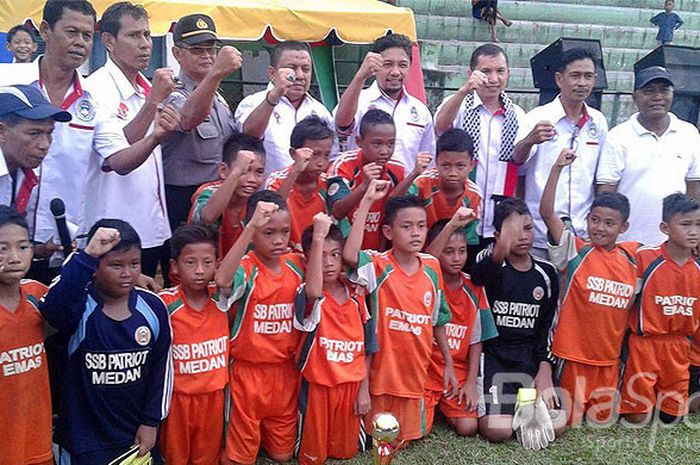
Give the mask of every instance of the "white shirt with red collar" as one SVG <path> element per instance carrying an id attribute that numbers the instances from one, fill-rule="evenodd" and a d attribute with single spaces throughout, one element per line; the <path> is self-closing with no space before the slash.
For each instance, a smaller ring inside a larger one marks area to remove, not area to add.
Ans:
<path id="1" fill-rule="evenodd" d="M 85 218 L 83 226 L 87 230 L 100 218 L 118 218 L 131 224 L 139 234 L 144 249 L 159 246 L 172 236 L 167 216 L 163 178 L 163 166 L 160 146 L 157 146 L 146 160 L 137 168 L 125 175 L 119 175 L 107 166 L 108 157 L 94 150 L 89 161 L 86 183 L 87 200 L 85 204 Z M 151 88 L 150 82 L 139 72 L 136 89 L 124 74 L 112 60 L 108 59 L 104 66 L 98 69 L 87 78 L 87 85 L 98 98 L 100 106 L 111 114 L 116 115 L 116 119 L 122 128 L 134 119 L 144 105 Z"/>
<path id="2" fill-rule="evenodd" d="M 35 180 L 27 183 L 26 189 L 23 193 L 23 187 L 26 181 L 30 181 L 25 174 L 24 169 L 16 169 L 14 173 L 10 173 L 2 150 L 0 147 L 0 205 L 10 206 L 25 216 L 28 222 L 30 236 L 31 238 L 34 228 L 33 220 L 36 208 L 37 194 L 38 190 L 35 183 L 38 183 L 38 169 L 30 171 L 34 174 Z M 29 173 L 29 168 L 25 171 Z"/>
<path id="3" fill-rule="evenodd" d="M 62 199 L 65 204 L 67 221 L 75 225 L 82 224 L 83 203 L 85 199 L 85 182 L 89 160 L 94 150 L 107 157 L 129 146 L 121 128 L 114 117 L 99 107 L 94 94 L 85 88 L 86 80 L 77 71 L 72 84 L 68 90 L 60 107 L 72 114 L 72 120 L 67 123 L 56 122 L 53 134 L 53 139 L 47 155 L 39 168 L 39 183 L 36 188 L 38 200 L 36 209 L 33 213 L 35 228 L 33 240 L 43 242 L 58 237 L 54 219 L 49 207 L 52 199 L 57 197 Z M 0 85 L 31 84 L 36 86 L 48 96 L 40 76 L 40 56 L 33 63 L 0 65 Z"/>
<path id="4" fill-rule="evenodd" d="M 556 134 L 552 140 L 533 146 L 528 159 L 520 170 L 526 176 L 525 199 L 535 223 L 535 247 L 547 248 L 547 229 L 539 213 L 541 198 L 552 168 L 563 148 L 573 148 L 578 156 L 572 165 L 563 169 L 558 183 L 554 207 L 556 215 L 570 217 L 576 236 L 588 238 L 586 219 L 594 199 L 595 177 L 598 162 L 608 130 L 607 121 L 602 113 L 584 103 L 583 117 L 575 122 L 567 118 L 558 95 L 552 102 L 535 108 L 526 114 L 518 133 L 518 141 L 527 136 L 539 121 L 548 121 L 554 125 Z"/>
<path id="5" fill-rule="evenodd" d="M 385 111 L 393 117 L 396 127 L 396 140 L 393 158 L 403 163 L 406 167 L 406 173 L 411 172 L 415 165 L 416 154 L 423 151 L 428 152 L 434 156 L 436 147 L 433 117 L 428 108 L 421 100 L 407 93 L 404 87 L 399 100 L 394 100 L 382 92 L 376 81 L 371 86 L 361 91 L 358 100 L 357 110 L 350 128 L 336 128 L 339 135 L 348 137 L 348 150 L 357 150 L 356 138 L 362 118 L 367 111 L 375 108 Z M 334 118 L 338 107 L 333 112 Z"/>

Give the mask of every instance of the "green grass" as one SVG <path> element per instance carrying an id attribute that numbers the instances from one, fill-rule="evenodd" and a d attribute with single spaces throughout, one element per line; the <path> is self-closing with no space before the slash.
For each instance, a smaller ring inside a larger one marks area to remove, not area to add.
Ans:
<path id="1" fill-rule="evenodd" d="M 581 427 L 568 431 L 545 451 L 526 451 L 513 441 L 505 444 L 493 445 L 480 439 L 460 438 L 450 431 L 444 421 L 437 421 L 432 433 L 428 438 L 411 444 L 407 449 L 400 451 L 392 465 L 575 465 L 583 464 L 663 465 L 700 465 L 700 412 L 687 418 L 690 425 L 682 424 L 672 427 L 666 427 L 659 424 L 640 428 L 625 427 L 619 424 L 607 429 L 598 429 L 591 427 Z M 327 464 L 368 465 L 372 463 L 372 457 L 367 452 L 349 461 L 328 461 Z M 264 458 L 257 461 L 259 465 L 269 465 L 275 463 Z"/>

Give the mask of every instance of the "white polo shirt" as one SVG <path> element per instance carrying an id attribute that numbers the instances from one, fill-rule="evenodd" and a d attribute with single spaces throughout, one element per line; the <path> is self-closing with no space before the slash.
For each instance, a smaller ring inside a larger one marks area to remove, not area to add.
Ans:
<path id="1" fill-rule="evenodd" d="M 13 206 L 15 198 L 24 180 L 24 172 L 19 168 L 15 174 L 16 178 L 14 182 L 10 173 L 9 173 L 5 158 L 1 148 L 0 149 L 0 205 Z M 28 224 L 30 237 L 32 237 L 34 226 L 33 221 L 36 208 L 37 196 L 38 189 L 36 185 L 32 190 L 30 196 L 26 211 L 26 217 Z M 38 177 L 38 168 L 33 170 Z"/>
<path id="2" fill-rule="evenodd" d="M 435 132 L 432 114 L 425 104 L 417 98 L 407 93 L 405 87 L 398 101 L 392 99 L 381 91 L 376 81 L 371 86 L 361 91 L 358 100 L 357 110 L 351 126 L 342 130 L 336 126 L 339 135 L 348 137 L 347 144 L 347 150 L 357 150 L 356 138 L 362 118 L 368 110 L 375 108 L 385 111 L 393 117 L 396 128 L 396 140 L 393 158 L 403 163 L 406 167 L 406 173 L 411 172 L 415 165 L 416 154 L 423 151 L 435 154 Z M 333 113 L 335 118 L 338 107 L 336 106 Z"/>
<path id="3" fill-rule="evenodd" d="M 533 109 L 525 117 L 518 136 L 519 141 L 527 136 L 539 121 L 549 121 L 554 125 L 556 134 L 553 139 L 534 146 L 528 159 L 520 171 L 526 175 L 525 200 L 532 214 L 535 225 L 535 247 L 547 248 L 546 233 L 547 229 L 539 213 L 542 194 L 553 165 L 564 148 L 575 148 L 577 157 L 573 164 L 563 169 L 558 183 L 555 204 L 555 213 L 559 216 L 571 217 L 575 233 L 582 238 L 588 238 L 586 219 L 594 198 L 594 188 L 596 170 L 608 129 L 607 121 L 602 113 L 584 104 L 585 116 L 579 121 L 575 122 L 567 119 L 559 97 L 549 103 Z"/>
<path id="4" fill-rule="evenodd" d="M 296 124 L 308 116 L 315 115 L 326 122 L 333 129 L 331 114 L 321 102 L 307 94 L 297 110 L 285 96 L 280 98 L 279 102 L 274 108 L 264 134 L 264 144 L 266 152 L 265 168 L 264 175 L 266 180 L 271 172 L 283 169 L 291 165 L 293 161 L 289 153 L 291 134 Z M 268 92 L 274 88 L 270 82 L 265 90 L 248 96 L 241 101 L 236 109 L 234 117 L 237 131 L 243 131 L 243 125 L 252 112 L 264 101 Z M 337 146 L 334 142 L 333 155 L 337 153 Z"/>
<path id="5" fill-rule="evenodd" d="M 466 98 L 462 103 L 460 108 L 452 124 L 454 128 L 463 129 L 469 111 L 478 108 L 480 121 L 480 138 L 476 161 L 474 181 L 483 193 L 481 209 L 482 217 L 476 232 L 483 237 L 490 238 L 494 237 L 493 217 L 496 202 L 492 199 L 493 195 L 514 196 L 517 185 L 518 167 L 513 162 L 500 161 L 502 129 L 505 119 L 504 108 L 493 114 L 483 103 L 475 91 L 473 106 L 467 108 Z M 513 103 L 513 110 L 520 125 L 525 116 L 525 111 L 519 106 Z M 436 115 L 451 97 L 447 96 L 437 109 Z"/>
<path id="6" fill-rule="evenodd" d="M 662 220 L 662 204 L 665 197 L 677 192 L 686 192 L 686 181 L 700 181 L 700 135 L 696 127 L 679 119 L 673 114 L 669 112 L 670 124 L 666 131 L 660 136 L 640 125 L 637 112 L 627 120 L 611 130 L 606 140 L 597 171 L 597 184 L 616 184 L 618 192 L 626 196 L 629 200 L 631 208 L 628 231 L 622 235 L 620 240 L 641 242 L 650 245 L 656 245 L 665 241 L 666 237 L 659 229 L 659 225 Z"/>
<path id="7" fill-rule="evenodd" d="M 144 163 L 126 175 L 120 175 L 108 168 L 105 161 L 110 158 L 93 149 L 88 165 L 86 184 L 87 200 L 85 204 L 84 229 L 88 229 L 100 218 L 118 218 L 131 224 L 139 234 L 144 249 L 162 245 L 171 235 L 166 209 L 161 149 L 158 145 Z M 140 73 L 137 79 L 138 89 L 134 87 L 114 62 L 108 59 L 105 65 L 97 70 L 86 79 L 87 85 L 99 99 L 99 105 L 111 114 L 116 115 L 116 119 L 122 128 L 134 119 L 145 103 L 152 84 Z"/>
<path id="8" fill-rule="evenodd" d="M 33 240 L 40 242 L 45 242 L 53 237 L 57 239 L 55 221 L 50 211 L 50 201 L 57 196 L 65 202 L 67 221 L 75 225 L 81 225 L 87 168 L 93 149 L 102 154 L 105 158 L 129 146 L 127 141 L 116 119 L 100 109 L 94 94 L 85 88 L 86 81 L 76 71 L 73 83 L 68 89 L 61 107 L 72 115 L 72 120 L 67 123 L 56 122 L 53 134 L 53 141 L 39 171 L 38 204 L 34 220 L 36 226 Z M 0 65 L 0 85 L 27 84 L 35 84 L 49 98 L 40 79 L 39 57 L 34 62 L 25 64 L 8 64 Z"/>

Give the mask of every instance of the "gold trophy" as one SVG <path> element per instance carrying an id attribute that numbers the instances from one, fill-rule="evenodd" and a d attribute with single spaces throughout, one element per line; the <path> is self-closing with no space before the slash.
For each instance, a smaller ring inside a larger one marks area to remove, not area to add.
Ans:
<path id="1" fill-rule="evenodd" d="M 373 443 L 372 452 L 374 465 L 389 465 L 393 460 L 401 444 L 395 446 L 391 444 L 396 440 L 400 430 L 400 426 L 398 420 L 390 413 L 386 412 L 382 412 L 375 415 L 372 421 L 371 430 L 371 435 L 373 439 Z"/>

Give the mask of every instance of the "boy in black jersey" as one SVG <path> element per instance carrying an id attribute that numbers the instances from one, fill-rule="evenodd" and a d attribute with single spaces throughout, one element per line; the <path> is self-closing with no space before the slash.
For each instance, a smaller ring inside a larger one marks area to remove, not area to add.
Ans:
<path id="1" fill-rule="evenodd" d="M 494 212 L 495 245 L 481 253 L 471 271 L 472 283 L 484 286 L 491 306 L 499 336 L 483 343 L 482 372 L 486 415 L 479 419 L 480 435 L 493 442 L 507 441 L 513 434 L 512 421 L 518 389 L 522 387 L 535 387 L 550 411 L 559 408 L 559 401 L 553 389 L 552 376 L 552 356 L 550 352 L 549 332 L 556 311 L 559 288 L 556 270 L 550 263 L 533 257 L 530 253 L 534 239 L 534 224 L 528 208 L 522 200 L 509 198 L 499 203 Z M 565 428 L 566 416 L 553 411 L 552 418 L 556 434 L 560 434 Z"/>

